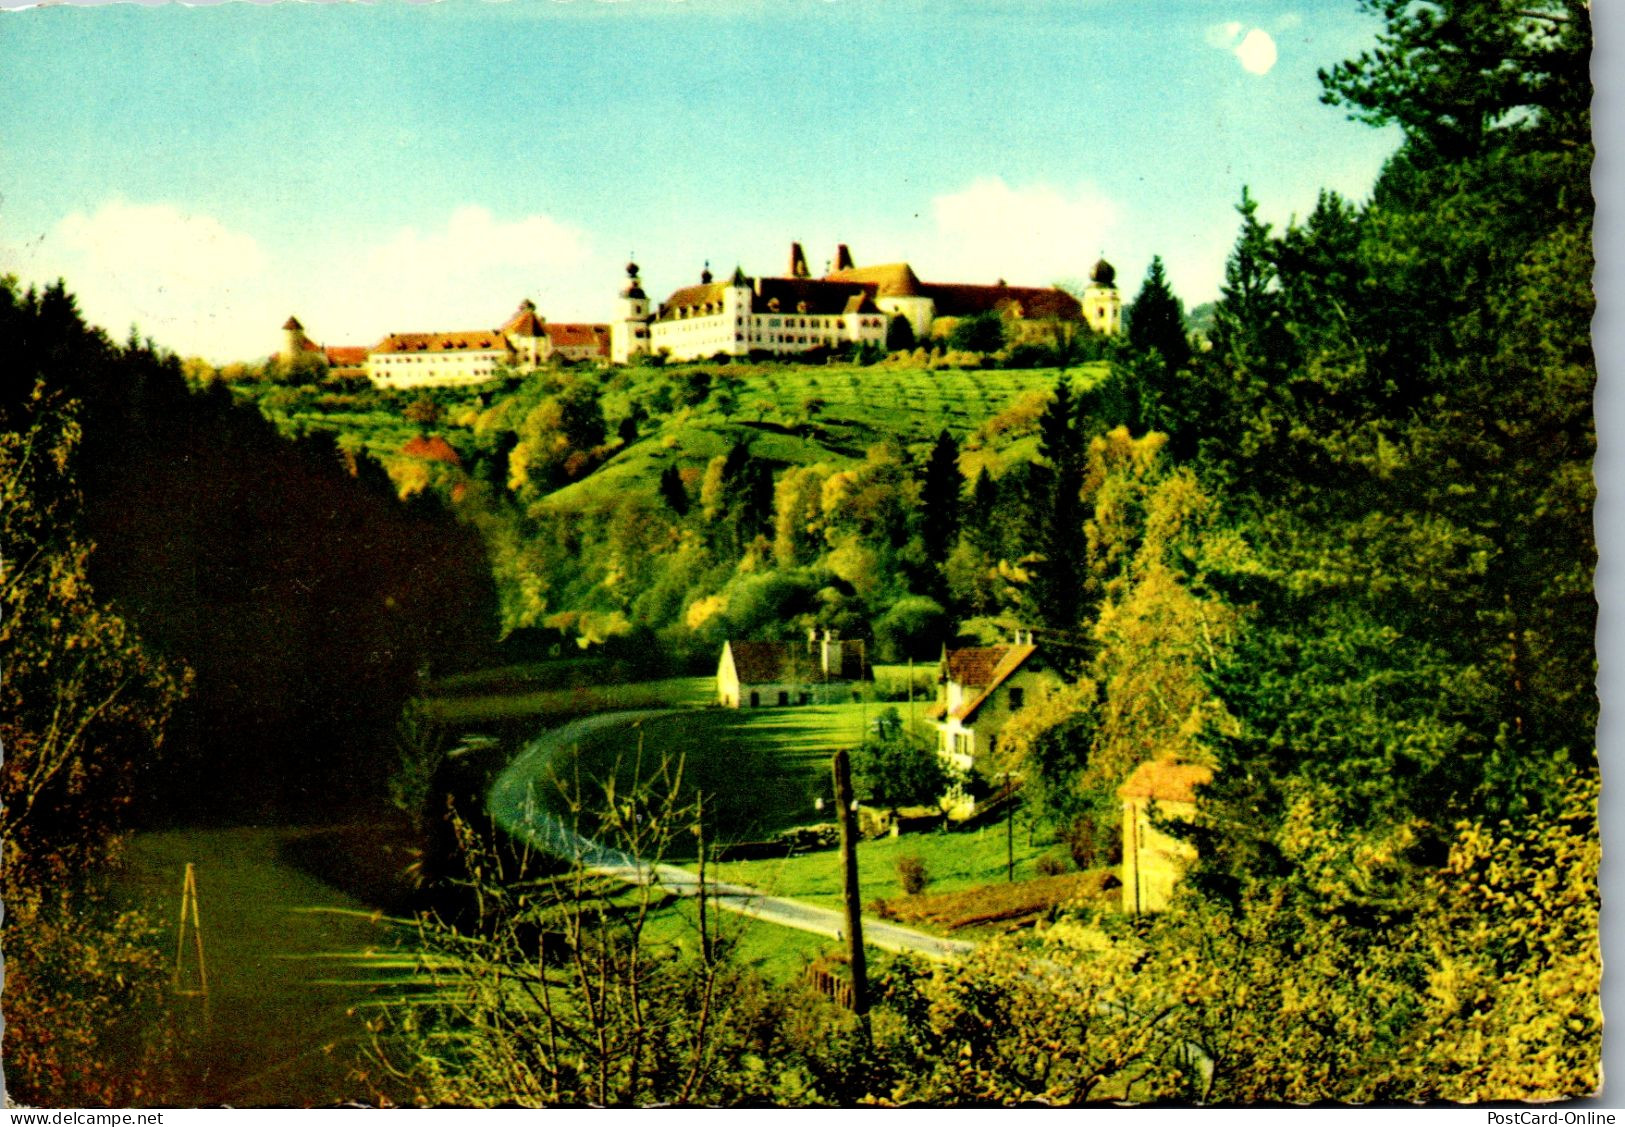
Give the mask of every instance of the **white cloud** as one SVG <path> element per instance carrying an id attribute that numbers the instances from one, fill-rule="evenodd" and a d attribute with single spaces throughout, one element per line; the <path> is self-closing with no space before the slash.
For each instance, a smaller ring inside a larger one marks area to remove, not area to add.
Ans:
<path id="1" fill-rule="evenodd" d="M 1205 36 L 1206 41 L 1210 46 L 1222 50 L 1231 51 L 1239 42 L 1243 33 L 1243 25 L 1235 20 L 1211 26 Z"/>
<path id="2" fill-rule="evenodd" d="M 1012 188 L 999 177 L 981 177 L 962 190 L 935 197 L 932 207 L 936 230 L 933 242 L 914 257 L 917 266 L 929 280 L 983 282 L 1003 278 L 1014 284 L 1047 285 L 1059 280 L 1086 277 L 1118 216 L 1114 203 L 1086 184 L 1068 192 L 1043 184 Z"/>
<path id="3" fill-rule="evenodd" d="M 92 216 L 76 211 L 58 223 L 53 233 L 63 253 L 78 258 L 95 276 L 125 285 L 138 284 L 149 289 L 177 288 L 195 290 L 224 286 L 259 273 L 264 268 L 264 257 L 253 237 L 229 230 L 213 217 L 184 214 L 168 204 L 136 205 L 116 198 L 102 204 Z"/>
<path id="4" fill-rule="evenodd" d="M 1255 28 L 1248 32 L 1234 52 L 1245 70 L 1256 75 L 1264 75 L 1273 67 L 1277 60 L 1277 51 L 1275 43 L 1269 34 L 1261 29 Z"/>
<path id="5" fill-rule="evenodd" d="M 617 262 L 596 260 L 586 231 L 540 213 L 505 221 L 472 204 L 452 210 L 442 223 L 325 245 L 314 260 L 307 245 L 266 252 L 253 236 L 166 203 L 133 203 L 113 197 L 88 214 L 74 211 L 29 245 L 0 246 L 0 268 L 37 285 L 64 278 L 88 320 L 121 340 L 131 324 L 166 348 L 219 361 L 261 359 L 280 346 L 280 326 L 290 313 L 300 317 L 313 339 L 325 344 L 371 344 L 388 332 L 496 327 L 526 298 L 533 298 L 548 319 L 602 321 L 619 276 Z"/>
<path id="6" fill-rule="evenodd" d="M 247 295 L 261 284 L 268 259 L 253 236 L 229 228 L 213 217 L 184 211 L 168 203 L 134 203 L 113 196 L 90 213 L 75 210 L 26 247 L 3 248 L 7 267 L 31 283 L 47 283 L 63 277 L 88 321 L 120 340 L 132 324 L 164 345 L 185 352 L 221 348 L 230 337 L 232 323 Z"/>
<path id="7" fill-rule="evenodd" d="M 349 267 L 337 262 L 331 285 L 314 287 L 299 299 L 311 301 L 312 317 L 331 327 L 332 343 L 370 343 L 391 331 L 425 331 L 493 327 L 505 320 L 523 298 L 535 299 L 543 315 L 559 320 L 579 318 L 583 284 L 595 298 L 614 284 L 614 270 L 593 262 L 591 240 L 585 231 L 540 213 L 503 221 L 482 206 L 464 205 L 451 212 L 444 225 L 428 229 L 403 228 L 372 247 L 358 247 Z"/>
<path id="8" fill-rule="evenodd" d="M 1272 37 L 1261 28 L 1245 29 L 1244 23 L 1229 21 L 1209 28 L 1204 38 L 1210 46 L 1234 54 L 1243 68 L 1254 75 L 1264 75 L 1272 69 L 1278 58 L 1276 45 Z M 1282 28 L 1293 26 L 1289 19 L 1282 21 Z"/>

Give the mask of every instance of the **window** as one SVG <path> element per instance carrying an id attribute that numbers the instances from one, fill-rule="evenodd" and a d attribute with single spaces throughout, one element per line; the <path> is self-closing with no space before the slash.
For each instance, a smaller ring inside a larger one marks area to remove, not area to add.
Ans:
<path id="1" fill-rule="evenodd" d="M 752 690 L 750 694 L 749 699 L 749 704 L 751 708 L 756 708 L 760 706 L 760 692 Z"/>
<path id="2" fill-rule="evenodd" d="M 1020 687 L 1011 687 L 1009 690 L 1009 706 L 1012 711 L 1020 709 L 1023 705 L 1024 699 L 1024 690 Z"/>
<path id="3" fill-rule="evenodd" d="M 778 705 L 782 707 L 789 705 L 789 692 L 781 689 L 778 693 Z"/>

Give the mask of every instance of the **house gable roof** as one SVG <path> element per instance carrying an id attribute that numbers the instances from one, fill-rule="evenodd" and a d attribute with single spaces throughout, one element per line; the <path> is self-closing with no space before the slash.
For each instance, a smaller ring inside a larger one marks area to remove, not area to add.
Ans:
<path id="1" fill-rule="evenodd" d="M 1037 652 L 1037 646 L 1030 644 L 971 647 L 947 652 L 946 659 L 948 680 L 960 685 L 966 690 L 977 689 L 974 693 L 966 691 L 964 701 L 952 715 L 962 722 L 969 720 L 1000 686 Z"/>
<path id="2" fill-rule="evenodd" d="M 714 304 L 720 305 L 724 300 L 724 296 L 730 288 L 729 283 L 712 283 L 682 287 L 674 292 L 661 306 L 658 319 L 670 319 L 676 315 L 678 310 L 689 309 Z"/>
<path id="3" fill-rule="evenodd" d="M 534 304 L 527 299 L 521 305 L 514 315 L 502 326 L 501 331 L 504 335 L 535 339 L 543 335 L 545 322 L 537 316 Z"/>
<path id="4" fill-rule="evenodd" d="M 741 685 L 792 682 L 809 680 L 817 670 L 812 654 L 806 653 L 806 646 L 793 643 L 729 641 L 727 645 L 732 654 L 736 674 Z"/>
<path id="5" fill-rule="evenodd" d="M 756 642 L 731 640 L 725 644 L 732 655 L 736 675 L 741 685 L 787 683 L 813 683 L 827 680 L 822 667 L 821 642 Z M 838 648 L 838 662 L 827 677 L 829 681 L 854 681 L 867 679 L 866 647 L 861 640 L 838 640 L 830 643 Z"/>

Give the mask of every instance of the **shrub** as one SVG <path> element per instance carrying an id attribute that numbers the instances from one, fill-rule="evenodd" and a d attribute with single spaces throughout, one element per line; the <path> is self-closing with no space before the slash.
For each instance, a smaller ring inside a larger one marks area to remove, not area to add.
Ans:
<path id="1" fill-rule="evenodd" d="M 1063 832 L 1063 839 L 1079 871 L 1115 865 L 1122 860 L 1121 837 L 1118 827 L 1103 823 L 1092 816 L 1085 815 L 1074 820 Z"/>
<path id="2" fill-rule="evenodd" d="M 909 855 L 898 858 L 897 867 L 901 886 L 907 895 L 919 895 L 930 883 L 930 876 L 923 860 L 919 856 Z"/>
<path id="3" fill-rule="evenodd" d="M 1065 874 L 1071 867 L 1068 856 L 1057 851 L 1044 854 L 1036 861 L 1036 872 L 1043 877 L 1051 877 Z"/>

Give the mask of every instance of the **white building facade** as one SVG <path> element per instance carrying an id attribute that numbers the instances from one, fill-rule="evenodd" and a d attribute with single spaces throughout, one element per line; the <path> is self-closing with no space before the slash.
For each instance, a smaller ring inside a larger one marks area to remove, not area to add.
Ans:
<path id="1" fill-rule="evenodd" d="M 677 361 L 708 358 L 715 355 L 742 356 L 760 353 L 782 356 L 852 345 L 885 345 L 887 315 L 876 306 L 865 286 L 801 278 L 748 278 L 737 268 L 729 282 L 714 282 L 706 270 L 699 285 L 677 290 L 648 323 L 651 350 Z"/>
<path id="2" fill-rule="evenodd" d="M 613 358 L 620 363 L 632 357 L 645 329 L 649 350 L 677 361 L 756 354 L 784 356 L 851 345 L 885 346 L 892 319 L 906 319 L 916 342 L 944 336 L 963 317 L 994 313 L 1005 319 L 1014 339 L 1041 337 L 1054 324 L 1074 324 L 1107 335 L 1120 331 L 1121 300 L 1113 283 L 1114 269 L 1103 260 L 1097 264 L 1083 301 L 1057 288 L 1011 286 L 1002 280 L 992 285 L 922 282 L 906 262 L 856 268 L 846 245 L 839 246 L 832 271 L 821 278 L 810 278 L 800 244 L 792 244 L 789 276 L 749 279 L 737 268 L 729 282 L 716 282 L 706 268 L 698 285 L 677 289 L 654 314 L 636 281 L 636 265 L 627 266 L 634 284 L 622 293 Z"/>

